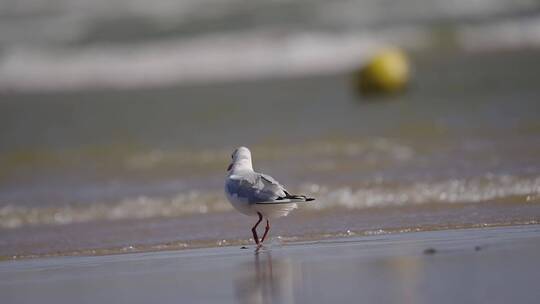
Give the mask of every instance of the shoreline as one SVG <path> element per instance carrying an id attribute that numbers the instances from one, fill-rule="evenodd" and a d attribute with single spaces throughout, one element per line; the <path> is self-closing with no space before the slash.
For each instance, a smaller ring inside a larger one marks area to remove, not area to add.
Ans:
<path id="1" fill-rule="evenodd" d="M 250 229 L 255 219 L 235 212 L 223 212 L 176 218 L 161 218 L 108 222 L 99 222 L 53 226 L 41 226 L 0 230 L 0 261 L 66 256 L 98 256 L 142 252 L 167 251 L 188 249 L 252 245 Z M 399 234 L 406 232 L 436 231 L 443 230 L 540 224 L 540 204 L 533 203 L 503 202 L 491 201 L 491 202 L 468 204 L 429 204 L 412 206 L 378 207 L 356 210 L 341 208 L 325 212 L 302 208 L 287 217 L 276 219 L 273 223 L 269 241 L 278 244 L 285 244 L 306 241 L 314 241 L 346 237 L 364 237 L 374 235 Z"/>
<path id="2" fill-rule="evenodd" d="M 246 240 L 217 240 L 194 242 L 189 245 L 181 241 L 164 244 L 126 246 L 122 247 L 91 249 L 41 254 L 23 254 L 11 256 L 0 256 L 0 263 L 12 261 L 18 261 L 33 260 L 68 257 L 98 257 L 137 254 L 184 251 L 204 249 L 233 248 L 241 246 L 241 249 L 248 249 L 244 246 L 253 247 L 253 242 L 251 238 Z M 270 238 L 267 247 L 280 247 L 322 243 L 343 240 L 343 241 L 367 238 L 374 236 L 389 236 L 416 233 L 450 231 L 489 228 L 522 227 L 535 226 L 540 225 L 540 220 L 530 220 L 532 221 L 507 223 L 483 223 L 463 225 L 443 226 L 424 226 L 408 227 L 385 229 L 378 229 L 359 231 L 347 231 L 342 233 L 308 236 L 289 236 L 285 237 L 279 236 Z"/>

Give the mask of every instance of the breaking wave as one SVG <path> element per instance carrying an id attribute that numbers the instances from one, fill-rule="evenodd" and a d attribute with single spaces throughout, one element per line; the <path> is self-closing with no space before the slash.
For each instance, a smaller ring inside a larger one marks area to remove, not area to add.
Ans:
<path id="1" fill-rule="evenodd" d="M 85 47 L 59 47 L 41 46 L 30 48 L 5 48 L 0 54 L 0 91 L 53 91 L 108 88 L 113 89 L 148 88 L 185 84 L 214 83 L 283 77 L 293 77 L 347 72 L 356 68 L 375 52 L 390 45 L 397 45 L 413 50 L 424 50 L 436 47 L 441 43 L 465 50 L 485 50 L 532 47 L 540 47 L 540 18 L 523 18 L 514 20 L 492 22 L 485 24 L 464 24 L 447 31 L 416 25 L 410 25 L 376 31 L 359 31 L 338 33 L 311 31 L 287 32 L 269 30 L 226 33 L 212 33 L 194 37 L 180 38 L 125 44 L 102 43 Z"/>
<path id="2" fill-rule="evenodd" d="M 468 179 L 452 179 L 433 182 L 420 182 L 397 184 L 378 183 L 355 188 L 345 187 L 334 188 L 328 185 L 310 184 L 303 185 L 298 190 L 317 197 L 317 201 L 303 208 L 309 212 L 322 212 L 336 208 L 359 209 L 377 207 L 409 206 L 428 204 L 475 203 L 492 201 L 523 202 L 535 203 L 540 202 L 540 176 L 529 177 L 492 174 Z M 219 212 L 226 212 L 232 210 L 221 191 L 212 191 L 205 192 L 193 191 L 179 194 L 170 198 L 157 198 L 141 196 L 110 203 L 97 203 L 81 206 L 45 207 L 24 207 L 13 205 L 7 205 L 0 208 L 0 228 L 6 229 L 37 225 L 58 225 L 105 220 L 110 221 L 129 219 L 139 219 L 161 217 L 176 217 Z"/>

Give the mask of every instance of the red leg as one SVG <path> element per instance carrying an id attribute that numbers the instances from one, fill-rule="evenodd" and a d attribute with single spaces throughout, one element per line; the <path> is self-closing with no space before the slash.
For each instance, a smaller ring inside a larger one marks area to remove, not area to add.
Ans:
<path id="1" fill-rule="evenodd" d="M 257 245 L 259 245 L 259 241 L 256 229 L 259 224 L 262 220 L 263 218 L 261 213 L 257 212 L 258 216 L 259 214 L 259 219 L 255 225 L 253 226 L 251 230 L 253 235 L 254 241 L 255 241 Z"/>
<path id="2" fill-rule="evenodd" d="M 263 243 L 268 233 L 270 228 L 269 222 L 268 218 L 266 221 L 266 226 L 265 231 L 261 240 L 261 244 Z"/>

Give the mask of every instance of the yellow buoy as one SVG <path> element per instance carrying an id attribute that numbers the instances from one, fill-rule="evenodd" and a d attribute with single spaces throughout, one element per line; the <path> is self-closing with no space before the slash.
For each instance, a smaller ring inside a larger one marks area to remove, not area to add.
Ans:
<path id="1" fill-rule="evenodd" d="M 410 77 L 410 65 L 407 56 L 402 50 L 393 48 L 381 51 L 376 54 L 360 70 L 355 73 L 355 84 L 361 93 L 367 94 L 374 93 L 394 93 L 402 91 L 406 88 Z"/>

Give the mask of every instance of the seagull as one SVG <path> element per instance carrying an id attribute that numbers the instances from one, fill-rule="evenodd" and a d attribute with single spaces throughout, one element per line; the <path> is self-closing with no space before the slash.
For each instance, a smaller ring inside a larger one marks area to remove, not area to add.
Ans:
<path id="1" fill-rule="evenodd" d="M 235 149 L 231 157 L 232 161 L 227 170 L 228 173 L 225 184 L 225 191 L 227 198 L 234 208 L 245 215 L 258 215 L 258 222 L 251 229 L 254 240 L 258 248 L 261 247 L 270 229 L 269 219 L 288 215 L 288 213 L 297 208 L 297 203 L 302 202 L 308 202 L 316 199 L 302 195 L 292 195 L 278 182 L 275 179 L 268 175 L 253 171 L 251 152 L 247 147 L 240 147 Z M 256 229 L 264 217 L 266 220 L 266 227 L 263 237 L 259 240 Z"/>

